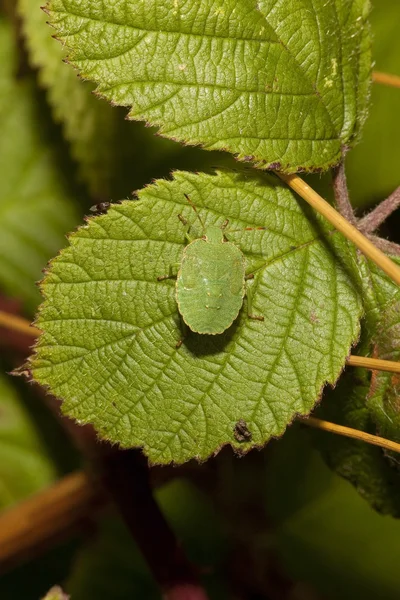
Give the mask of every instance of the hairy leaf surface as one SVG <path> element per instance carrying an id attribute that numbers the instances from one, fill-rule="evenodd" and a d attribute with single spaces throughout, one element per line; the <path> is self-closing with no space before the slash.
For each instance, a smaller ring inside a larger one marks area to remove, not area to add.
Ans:
<path id="1" fill-rule="evenodd" d="M 46 138 L 37 109 L 35 92 L 31 82 L 15 77 L 17 66 L 16 54 L 11 30 L 5 20 L 0 17 L 0 115 L 1 125 L 0 148 L 0 287 L 9 294 L 22 298 L 30 308 L 36 305 L 41 298 L 35 285 L 47 261 L 65 242 L 64 234 L 76 224 L 73 203 L 64 185 L 53 149 Z"/>
<path id="2" fill-rule="evenodd" d="M 296 414 L 307 414 L 318 399 L 325 382 L 334 383 L 357 335 L 361 306 L 352 274 L 354 256 L 348 242 L 308 209 L 276 177 L 220 173 L 214 176 L 176 172 L 171 183 L 161 180 L 139 192 L 138 201 L 126 201 L 111 208 L 107 214 L 92 219 L 70 237 L 70 246 L 54 260 L 42 286 L 45 298 L 37 324 L 43 330 L 32 365 L 35 378 L 64 400 L 64 411 L 81 422 L 93 422 L 102 436 L 125 446 L 142 446 L 153 462 L 182 462 L 193 457 L 204 459 L 228 442 L 243 452 L 281 434 Z M 246 271 L 255 275 L 250 285 L 253 298 L 253 313 L 264 316 L 264 322 L 248 319 L 245 303 L 236 322 L 222 335 L 210 336 L 184 332 L 177 308 L 174 280 L 156 281 L 181 259 L 185 243 L 185 229 L 177 215 L 182 214 L 192 225 L 191 234 L 200 238 L 203 230 L 183 195 L 188 193 L 206 222 L 221 224 L 228 218 L 232 230 L 255 226 L 267 226 L 267 230 L 231 232 L 228 237 L 242 249 L 246 259 Z M 252 439 L 243 443 L 234 438 L 234 427 L 241 418 L 246 422 Z M 175 347 L 184 338 L 182 347 Z"/>
<path id="3" fill-rule="evenodd" d="M 70 59 L 84 77 L 96 83 L 98 92 L 113 103 L 130 107 L 129 118 L 147 121 L 160 127 L 162 135 L 192 144 L 201 144 L 208 149 L 225 149 L 264 168 L 280 168 L 287 171 L 325 169 L 340 160 L 342 146 L 351 144 L 365 119 L 369 85 L 370 47 L 367 19 L 369 8 L 369 0 L 332 0 L 294 0 L 290 2 L 271 0 L 204 0 L 200 3 L 196 0 L 144 0 L 137 2 L 118 0 L 111 3 L 100 3 L 89 0 L 49 0 L 50 20 L 63 44 L 71 49 Z"/>

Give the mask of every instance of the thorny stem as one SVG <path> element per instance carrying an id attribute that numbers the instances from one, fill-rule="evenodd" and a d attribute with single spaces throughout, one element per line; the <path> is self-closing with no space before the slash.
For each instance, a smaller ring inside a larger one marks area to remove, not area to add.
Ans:
<path id="1" fill-rule="evenodd" d="M 354 243 L 361 252 L 378 266 L 396 283 L 400 286 L 400 267 L 395 263 L 379 249 L 351 223 L 339 213 L 325 200 L 302 179 L 297 174 L 286 174 L 279 171 L 275 173 L 290 187 L 296 192 L 316 210 L 323 216 L 339 231 L 352 242 Z"/>
<path id="2" fill-rule="evenodd" d="M 400 205 L 400 186 L 385 200 L 381 203 L 367 215 L 361 219 L 356 218 L 350 202 L 343 160 L 337 167 L 333 169 L 333 185 L 335 198 L 337 206 L 341 215 L 369 239 L 373 243 L 376 248 L 385 253 L 395 255 L 400 255 L 400 245 L 380 237 L 372 235 L 382 224 Z"/>
<path id="3" fill-rule="evenodd" d="M 338 166 L 332 169 L 333 186 L 335 199 L 338 209 L 342 216 L 346 218 L 351 224 L 356 225 L 356 219 L 350 202 L 344 163 L 343 159 Z"/>
<path id="4" fill-rule="evenodd" d="M 396 243 L 374 235 L 368 235 L 368 238 L 382 251 L 388 254 L 400 256 L 400 245 Z"/>
<path id="5" fill-rule="evenodd" d="M 382 202 L 366 216 L 359 220 L 358 227 L 364 234 L 371 234 L 377 230 L 383 223 L 400 205 L 400 185 L 387 199 Z"/>

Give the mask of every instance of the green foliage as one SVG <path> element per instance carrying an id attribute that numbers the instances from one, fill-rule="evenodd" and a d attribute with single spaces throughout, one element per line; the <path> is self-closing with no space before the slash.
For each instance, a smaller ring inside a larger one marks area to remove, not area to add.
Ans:
<path id="1" fill-rule="evenodd" d="M 399 441 L 398 427 L 399 421 L 398 407 L 399 399 L 398 378 L 396 374 L 381 372 L 373 372 L 372 379 L 369 372 L 362 369 L 350 369 L 343 377 L 336 389 L 329 393 L 317 413 L 322 418 L 357 429 Z M 397 465 L 398 457 L 390 459 L 380 448 L 338 436 L 328 436 L 317 431 L 314 435 L 327 463 L 342 476 L 350 480 L 375 509 L 400 518 L 400 482 Z M 387 360 L 399 360 L 399 288 L 374 265 L 360 257 L 360 263 L 362 275 L 364 304 L 366 309 L 362 337 L 357 353 L 366 355 L 371 354 Z"/>
<path id="2" fill-rule="evenodd" d="M 172 168 L 208 168 L 213 164 L 235 166 L 235 162 L 230 156 L 215 152 L 205 152 L 197 148 L 183 147 L 169 140 L 154 136 L 154 128 L 146 128 L 142 124 L 125 121 L 125 109 L 110 106 L 106 101 L 101 101 L 93 95 L 94 85 L 78 77 L 78 72 L 65 63 L 66 49 L 52 37 L 55 31 L 47 25 L 48 16 L 40 9 L 44 0 L 19 0 L 17 4 L 30 64 L 36 68 L 40 85 L 45 88 L 54 119 L 61 123 L 65 139 L 69 142 L 72 157 L 77 162 L 80 179 L 86 183 L 90 194 L 97 202 L 124 197 L 134 189 L 141 187 L 155 177 L 166 176 Z"/>
<path id="3" fill-rule="evenodd" d="M 98 93 L 115 104 L 131 107 L 129 117 L 157 125 L 164 136 L 193 144 L 201 144 L 208 149 L 225 149 L 263 168 L 281 168 L 287 171 L 325 169 L 339 161 L 343 145 L 351 145 L 365 119 L 369 88 L 370 54 L 369 30 L 366 21 L 369 10 L 369 0 L 344 1 L 300 0 L 276 4 L 273 0 L 249 1 L 204 0 L 199 6 L 198 1 L 166 3 L 162 0 L 148 0 L 136 4 L 123 0 L 111 4 L 77 0 L 49 0 L 48 5 L 50 20 L 63 44 L 71 49 L 70 59 L 84 77 L 96 83 Z"/>
<path id="4" fill-rule="evenodd" d="M 55 467 L 47 454 L 39 435 L 22 401 L 3 375 L 0 379 L 0 509 L 4 509 L 31 494 L 50 484 L 55 477 Z"/>
<path id="5" fill-rule="evenodd" d="M 347 368 L 338 380 L 352 345 L 359 339 L 356 353 L 399 359 L 399 287 L 357 253 L 345 240 L 275 178 L 261 173 L 218 173 L 211 175 L 176 172 L 172 181 L 158 181 L 138 193 L 138 199 L 111 205 L 110 213 L 90 218 L 49 266 L 42 288 L 45 298 L 37 323 L 44 330 L 31 363 L 34 377 L 62 399 L 64 412 L 82 423 L 94 423 L 100 435 L 124 446 L 141 446 L 154 463 L 206 459 L 225 445 L 232 445 L 206 464 L 150 470 L 157 502 L 212 599 L 314 596 L 392 600 L 398 597 L 399 524 L 371 509 L 400 518 L 400 482 L 397 458 L 379 448 L 320 432 L 305 432 L 297 422 L 278 440 L 238 461 L 237 456 L 280 435 L 296 416 L 315 409 L 326 383 L 331 383 L 315 413 L 335 422 L 398 439 L 398 377 Z M 225 149 L 260 168 L 320 170 L 333 165 L 358 138 L 363 141 L 349 157 L 351 197 L 363 206 L 386 194 L 398 181 L 396 138 L 398 92 L 375 86 L 371 120 L 361 136 L 368 103 L 371 63 L 367 0 L 186 0 L 112 0 L 50 0 L 48 18 L 39 10 L 40 0 L 2 3 L 16 20 L 0 24 L 0 287 L 34 307 L 38 299 L 33 285 L 47 259 L 63 246 L 63 233 L 74 226 L 75 170 L 70 168 L 67 145 L 88 188 L 84 206 L 121 197 L 176 168 L 197 170 L 234 160 L 230 156 L 177 145 L 171 139 L 212 149 Z M 182 259 L 186 242 L 180 212 L 191 222 L 194 237 L 203 231 L 182 194 L 190 195 L 207 224 L 220 226 L 229 217 L 232 228 L 267 226 L 265 231 L 236 232 L 231 239 L 245 255 L 247 273 L 255 273 L 252 313 L 265 317 L 264 323 L 248 320 L 246 298 L 237 320 L 222 335 L 197 335 L 184 328 L 177 306 L 174 280 L 156 280 Z M 60 548 L 1 577 L 1 600 L 38 600 L 55 582 L 63 582 L 74 600 L 161 597 L 128 531 L 114 518 L 100 518 L 99 529 L 70 567 L 76 544 L 59 553 Z M 0 379 L 0 507 L 6 507 L 52 481 L 66 445 L 53 419 L 46 432 L 23 384 Z M 382 0 L 373 12 L 376 69 L 399 72 L 394 0 Z M 168 139 L 160 139 L 142 124 L 122 121 L 127 106 L 130 119 L 148 121 Z M 35 74 L 46 92 L 52 115 L 45 115 L 46 101 L 31 80 Z M 332 470 L 327 469 L 310 443 L 318 445 Z M 63 136 L 68 144 L 55 145 L 49 135 Z M 61 62 L 69 54 L 77 71 Z M 311 591 L 301 587 L 304 580 L 314 585 Z M 317 189 L 316 174 L 306 178 Z M 106 100 L 93 97 L 94 87 Z M 204 487 L 204 495 L 189 480 Z"/>
<path id="6" fill-rule="evenodd" d="M 63 410 L 81 423 L 92 422 L 103 437 L 125 446 L 143 446 L 152 462 L 182 462 L 191 458 L 205 459 L 227 442 L 242 452 L 265 443 L 270 437 L 280 435 L 297 413 L 307 414 L 319 398 L 324 382 L 335 383 L 352 343 L 357 339 L 361 308 L 351 264 L 355 256 L 347 241 L 303 206 L 279 179 L 267 175 L 258 177 L 227 173 L 210 176 L 176 172 L 172 182 L 161 181 L 139 192 L 139 200 L 114 205 L 107 214 L 92 219 L 70 238 L 70 245 L 52 263 L 42 287 L 45 299 L 37 323 L 42 332 L 31 367 L 35 378 L 63 400 Z M 246 258 L 246 272 L 256 275 L 251 285 L 254 313 L 264 316 L 264 322 L 249 320 L 245 309 L 231 328 L 217 337 L 189 333 L 181 348 L 176 347 L 183 334 L 175 297 L 175 281 L 158 282 L 157 277 L 168 272 L 169 265 L 180 262 L 185 242 L 185 230 L 177 215 L 182 213 L 189 221 L 194 213 L 184 197 L 184 192 L 190 195 L 207 226 L 229 219 L 232 229 L 268 225 L 265 231 L 231 233 L 231 240 L 239 245 Z M 251 442 L 238 442 L 233 430 L 240 419 L 244 419 L 252 435 Z"/>
<path id="7" fill-rule="evenodd" d="M 65 233 L 77 223 L 73 203 L 62 180 L 63 175 L 59 171 L 53 147 L 49 144 L 37 106 L 35 92 L 31 82 L 27 80 L 16 80 L 17 59 L 12 30 L 0 15 L 0 115 L 2 127 L 0 144 L 0 286 L 7 292 L 23 299 L 29 308 L 35 307 L 40 298 L 34 282 L 41 277 L 41 271 L 50 257 L 63 245 Z"/>

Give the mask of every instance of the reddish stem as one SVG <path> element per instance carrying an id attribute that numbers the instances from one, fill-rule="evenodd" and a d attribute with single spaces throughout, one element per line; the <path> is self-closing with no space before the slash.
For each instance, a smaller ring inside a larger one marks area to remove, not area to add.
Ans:
<path id="1" fill-rule="evenodd" d="M 387 199 L 382 202 L 366 216 L 359 220 L 358 227 L 365 234 L 370 234 L 377 230 L 383 223 L 400 205 L 400 185 Z"/>
<path id="2" fill-rule="evenodd" d="M 337 207 L 341 215 L 349 221 L 352 225 L 356 225 L 356 219 L 350 202 L 343 159 L 340 164 L 332 170 L 333 184 L 334 194 Z"/>

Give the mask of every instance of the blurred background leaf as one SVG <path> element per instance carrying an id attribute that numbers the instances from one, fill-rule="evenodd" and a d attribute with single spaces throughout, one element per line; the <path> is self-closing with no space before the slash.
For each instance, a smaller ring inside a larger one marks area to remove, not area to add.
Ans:
<path id="1" fill-rule="evenodd" d="M 375 83 L 372 88 L 370 113 L 362 132 L 360 142 L 347 156 L 347 169 L 351 200 L 356 207 L 365 208 L 387 197 L 400 183 L 400 121 L 398 117 L 400 106 L 400 90 Z M 391 0 L 373 0 L 370 18 L 373 36 L 373 51 L 374 69 L 394 74 L 400 75 L 400 39 L 398 32 L 400 17 L 400 2 Z"/>
<path id="2" fill-rule="evenodd" d="M 77 214 L 62 172 L 53 147 L 50 143 L 41 115 L 31 77 L 21 76 L 17 78 L 18 57 L 14 39 L 14 31 L 0 14 L 0 117 L 2 128 L 0 139 L 0 286 L 7 293 L 22 299 L 27 309 L 32 310 L 40 300 L 40 294 L 34 283 L 41 278 L 41 271 L 49 260 L 65 243 L 65 235 L 77 222 Z"/>
<path id="3" fill-rule="evenodd" d="M 307 581 L 326 599 L 395 600 L 399 597 L 400 582 L 398 567 L 398 558 L 400 550 L 400 521 L 376 513 L 347 482 L 334 474 L 324 465 L 318 453 L 312 449 L 308 433 L 294 428 L 274 447 L 265 480 L 269 513 L 274 523 L 273 546 L 287 573 L 297 581 Z"/>
<path id="4" fill-rule="evenodd" d="M 108 516 L 103 520 L 97 533 L 79 553 L 71 574 L 65 584 L 66 591 L 71 594 L 72 600 L 85 600 L 93 598 L 97 600 L 125 600 L 129 598 L 152 600 L 161 600 L 161 595 L 131 535 L 121 521 L 116 516 Z M 211 600 L 228 600 L 224 586 L 215 571 L 218 566 L 226 558 L 226 543 L 217 514 L 209 498 L 189 482 L 178 478 L 163 485 L 156 492 L 156 498 L 165 516 L 191 561 L 195 563 L 210 594 Z"/>
<path id="5" fill-rule="evenodd" d="M 56 477 L 57 471 L 53 461 L 41 437 L 39 430 L 34 424 L 26 407 L 6 377 L 2 375 L 0 379 L 0 509 L 4 509 L 18 501 L 52 483 Z"/>

